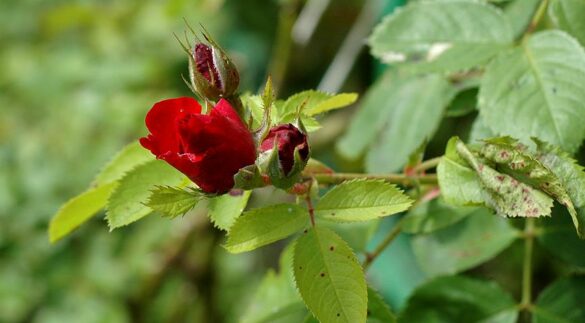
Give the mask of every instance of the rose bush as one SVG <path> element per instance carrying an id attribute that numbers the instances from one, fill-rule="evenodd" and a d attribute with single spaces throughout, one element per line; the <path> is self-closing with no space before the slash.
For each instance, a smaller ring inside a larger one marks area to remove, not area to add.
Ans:
<path id="1" fill-rule="evenodd" d="M 208 115 L 201 114 L 201 106 L 195 99 L 187 97 L 163 100 L 155 104 L 148 113 L 145 121 L 150 134 L 140 139 L 141 145 L 151 151 L 157 158 L 165 161 L 186 175 L 204 191 L 208 193 L 224 193 L 230 190 L 234 185 L 233 177 L 241 168 L 254 163 L 256 156 L 256 150 L 252 135 L 227 100 L 221 99 Z"/>

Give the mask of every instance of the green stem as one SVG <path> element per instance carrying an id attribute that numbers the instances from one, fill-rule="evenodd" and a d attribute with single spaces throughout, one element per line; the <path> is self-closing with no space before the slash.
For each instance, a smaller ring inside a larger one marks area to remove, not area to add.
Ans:
<path id="1" fill-rule="evenodd" d="M 409 176 L 402 174 L 373 174 L 351 173 L 322 173 L 320 174 L 311 174 L 309 177 L 315 178 L 320 184 L 338 184 L 348 180 L 357 179 L 381 179 L 396 184 L 407 186 L 412 186 L 417 182 L 423 184 L 437 184 L 438 182 L 436 174 Z"/>
<path id="2" fill-rule="evenodd" d="M 549 0 L 542 0 L 540 4 L 525 31 L 523 36 L 522 41 L 525 41 L 529 35 L 533 33 L 535 31 L 547 10 Z"/>
<path id="3" fill-rule="evenodd" d="M 440 162 L 442 160 L 442 156 L 438 157 L 437 157 L 424 161 L 420 164 L 415 167 L 414 167 L 413 171 L 418 173 L 419 172 L 425 171 L 429 169 L 435 168 Z"/>
<path id="4" fill-rule="evenodd" d="M 292 37 L 291 32 L 297 17 L 297 13 L 298 0 L 290 0 L 285 2 L 281 5 L 280 9 L 276 34 L 276 38 L 271 61 L 269 67 L 269 74 L 271 74 L 274 91 L 280 89 L 284 80 L 289 61 L 292 45 Z"/>
<path id="5" fill-rule="evenodd" d="M 366 254 L 366 258 L 363 264 L 364 271 L 366 271 L 370 266 L 387 247 L 397 238 L 401 231 L 404 218 L 397 222 L 393 228 L 389 231 L 387 235 L 381 243 L 377 246 L 373 252 Z"/>
<path id="6" fill-rule="evenodd" d="M 527 218 L 525 223 L 524 236 L 524 255 L 522 275 L 522 291 L 520 307 L 524 312 L 527 317 L 529 314 L 529 311 L 532 306 L 532 266 L 533 248 L 535 233 L 535 223 L 533 218 Z M 528 317 L 526 321 L 529 321 Z"/>

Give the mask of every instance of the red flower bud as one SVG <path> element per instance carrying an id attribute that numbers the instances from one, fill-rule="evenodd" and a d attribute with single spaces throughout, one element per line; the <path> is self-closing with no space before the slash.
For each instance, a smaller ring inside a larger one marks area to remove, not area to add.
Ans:
<path id="1" fill-rule="evenodd" d="M 146 117 L 146 125 L 150 132 L 148 136 L 140 139 L 141 145 L 152 152 L 157 158 L 165 161 L 186 175 L 204 191 L 210 193 L 224 193 L 230 190 L 234 185 L 234 175 L 242 168 L 255 162 L 256 156 L 256 150 L 252 135 L 228 102 L 222 98 L 208 116 L 201 114 L 201 107 L 197 101 L 188 97 L 183 97 L 161 101 L 155 104 L 148 113 Z"/>
<path id="2" fill-rule="evenodd" d="M 218 100 L 219 98 L 232 96 L 236 91 L 239 85 L 239 74 L 235 66 L 224 51 L 210 38 L 205 37 L 211 44 L 197 43 L 193 49 L 192 55 L 194 66 L 192 66 L 192 73 L 191 77 L 195 87 L 199 93 L 204 97 L 211 100 Z"/>
<path id="3" fill-rule="evenodd" d="M 295 150 L 298 149 L 301 159 L 306 162 L 309 156 L 309 147 L 306 135 L 297 128 L 291 124 L 285 124 L 272 127 L 267 136 L 260 145 L 260 151 L 263 152 L 273 149 L 276 140 L 278 151 L 279 161 L 285 176 L 289 176 L 295 161 Z"/>

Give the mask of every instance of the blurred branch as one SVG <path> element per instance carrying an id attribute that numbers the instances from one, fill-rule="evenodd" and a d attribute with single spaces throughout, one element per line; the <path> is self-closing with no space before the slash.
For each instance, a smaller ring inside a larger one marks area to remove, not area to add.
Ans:
<path id="1" fill-rule="evenodd" d="M 533 248 L 535 233 L 535 222 L 534 218 L 527 218 L 525 223 L 524 236 L 523 234 L 524 242 L 524 255 L 522 275 L 522 293 L 520 307 L 523 316 L 522 318 L 524 322 L 530 322 L 530 311 L 532 307 L 532 260 Z"/>
<path id="2" fill-rule="evenodd" d="M 338 184 L 345 181 L 355 179 L 382 179 L 394 184 L 398 184 L 406 186 L 411 186 L 417 183 L 424 184 L 437 184 L 438 182 L 436 174 L 420 175 L 410 176 L 403 174 L 372 174 L 350 173 L 336 173 L 330 174 L 324 173 L 322 174 L 311 174 L 309 177 L 315 178 L 320 184 Z"/>
<path id="3" fill-rule="evenodd" d="M 298 45 L 305 46 L 309 42 L 323 14 L 330 3 L 331 0 L 308 0 L 302 10 L 292 29 L 292 38 Z"/>
<path id="4" fill-rule="evenodd" d="M 400 233 L 402 229 L 402 224 L 405 218 L 399 220 L 389 232 L 382 242 L 377 246 L 373 252 L 366 254 L 366 258 L 362 265 L 364 270 L 367 271 L 370 266 L 385 249 L 397 238 Z"/>
<path id="5" fill-rule="evenodd" d="M 365 39 L 370 32 L 377 19 L 377 13 L 380 11 L 383 1 L 375 0 L 367 0 L 360 13 L 340 48 L 319 84 L 318 89 L 322 91 L 334 93 L 338 92 L 343 85 L 346 79 L 354 65 L 357 58 L 362 48 L 365 44 Z"/>
<path id="6" fill-rule="evenodd" d="M 273 88 L 277 91 L 280 89 L 284 81 L 288 65 L 292 45 L 292 36 L 291 32 L 297 16 L 296 12 L 299 4 L 299 0 L 288 0 L 283 3 L 280 8 L 275 42 L 271 61 L 269 65 L 269 74 L 272 78 Z"/>

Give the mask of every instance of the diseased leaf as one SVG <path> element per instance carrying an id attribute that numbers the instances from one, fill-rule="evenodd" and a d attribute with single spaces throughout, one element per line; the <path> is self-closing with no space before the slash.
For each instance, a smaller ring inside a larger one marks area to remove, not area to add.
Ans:
<path id="1" fill-rule="evenodd" d="M 514 217 L 537 217 L 550 215 L 553 204 L 553 200 L 548 196 L 540 191 L 529 186 L 508 175 L 498 172 L 486 164 L 480 161 L 460 140 L 456 145 L 457 152 L 474 170 L 478 177 L 482 188 L 482 195 L 486 204 L 495 210 L 500 215 Z"/>
<path id="2" fill-rule="evenodd" d="M 138 220 L 152 212 L 152 209 L 144 204 L 147 201 L 152 189 L 157 185 L 162 185 L 175 186 L 187 181 L 184 175 L 163 161 L 159 160 L 153 160 L 136 167 L 120 179 L 120 183 L 112 193 L 109 199 L 106 207 L 107 211 L 106 219 L 111 230 L 129 224 Z"/>
<path id="3" fill-rule="evenodd" d="M 381 296 L 372 287 L 368 286 L 367 290 L 368 294 L 368 312 L 367 323 L 392 323 L 396 322 L 395 316 L 392 312 L 389 307 Z"/>
<path id="4" fill-rule="evenodd" d="M 478 210 L 473 207 L 456 207 L 446 204 L 441 197 L 427 202 L 418 205 L 414 208 L 412 208 L 404 219 L 402 226 L 402 231 L 409 233 L 429 233 L 446 227 L 463 219 Z"/>
<path id="5" fill-rule="evenodd" d="M 585 2 L 581 0 L 551 0 L 551 1 L 548 7 L 548 14 L 551 20 L 556 27 L 567 32 L 578 40 L 582 46 L 585 46 Z"/>
<path id="6" fill-rule="evenodd" d="M 316 227 L 309 230 L 299 238 L 295 245 L 293 266 L 296 283 L 304 302 L 318 320 L 322 322 L 345 322 L 350 323 L 366 321 L 367 301 L 367 288 L 362 268 L 356 256 L 343 240 L 332 231 L 325 228 Z"/>
<path id="7" fill-rule="evenodd" d="M 566 153 L 558 148 L 535 139 L 537 146 L 537 159 L 546 166 L 558 177 L 562 184 L 566 189 L 571 200 L 576 209 L 576 213 L 571 213 L 571 210 L 569 209 L 575 227 L 580 237 L 585 239 L 585 175 L 584 168 L 580 165 Z"/>
<path id="8" fill-rule="evenodd" d="M 409 197 L 405 195 L 394 185 L 387 183 L 382 180 L 365 180 L 361 179 L 357 180 L 348 181 L 336 186 L 323 196 L 315 208 L 315 216 L 333 221 L 344 222 L 365 221 L 398 213 L 407 209 L 412 205 L 412 201 Z"/>
<path id="9" fill-rule="evenodd" d="M 484 63 L 499 51 L 511 44 L 512 40 L 512 32 L 508 22 L 497 8 L 483 3 L 470 1 L 458 1 L 438 2 L 426 1 L 412 3 L 399 10 L 397 10 L 376 27 L 369 40 L 373 55 L 388 63 L 401 63 L 413 65 L 418 71 L 457 71 L 471 68 Z"/>
<path id="10" fill-rule="evenodd" d="M 487 67 L 481 83 L 479 97 L 479 109 L 485 123 L 498 135 L 509 135 L 519 139 L 523 142 L 528 142 L 531 137 L 536 137 L 561 147 L 569 152 L 575 152 L 585 137 L 585 105 L 585 52 L 575 39 L 560 31 L 543 31 L 529 37 L 521 47 L 500 53 Z"/>
<path id="11" fill-rule="evenodd" d="M 129 144 L 120 151 L 101 171 L 96 177 L 94 181 L 94 185 L 104 185 L 120 179 L 124 174 L 135 167 L 148 161 L 154 160 L 154 156 L 149 151 L 144 148 L 136 141 Z"/>
<path id="12" fill-rule="evenodd" d="M 585 299 L 585 277 L 580 276 L 561 279 L 553 283 L 540 293 L 535 304 L 532 309 L 534 320 L 535 323 L 545 323 L 554 322 L 562 323 L 585 322 L 585 308 L 583 305 L 583 299 Z"/>
<path id="13" fill-rule="evenodd" d="M 527 147 L 521 144 L 516 140 L 509 137 L 502 137 L 498 138 L 491 138 L 485 140 L 480 152 L 483 157 L 497 164 L 497 169 L 523 182 L 546 193 L 568 208 L 570 213 L 576 216 L 576 211 L 567 191 L 557 176 L 547 167 L 534 157 L 531 153 L 527 151 Z"/>
<path id="14" fill-rule="evenodd" d="M 224 247 L 231 253 L 239 253 L 252 250 L 271 243 L 285 238 L 303 229 L 308 223 L 308 215 L 306 210 L 295 204 L 279 204 L 261 208 L 249 210 L 236 219 L 235 223 L 230 228 L 227 241 Z"/>
<path id="15" fill-rule="evenodd" d="M 390 172 L 398 170 L 407 163 L 409 157 L 424 141 L 432 136 L 438 127 L 445 109 L 455 92 L 451 85 L 444 77 L 439 75 L 415 76 L 405 76 L 391 70 L 373 85 L 367 93 L 357 114 L 350 125 L 348 130 L 338 143 L 337 148 L 346 158 L 356 159 L 366 151 L 366 169 L 370 172 Z M 426 95 L 419 95 L 423 90 Z"/>
<path id="16" fill-rule="evenodd" d="M 413 237 L 412 244 L 414 253 L 423 271 L 432 276 L 457 273 L 474 267 L 492 258 L 506 248 L 518 237 L 518 233 L 505 219 L 495 216 L 488 210 L 484 208 L 479 208 L 464 219 L 448 227 L 426 234 L 420 234 Z"/>
<path id="17" fill-rule="evenodd" d="M 119 183 L 112 181 L 111 183 L 95 187 L 73 198 L 63 205 L 49 223 L 49 239 L 52 244 L 70 233 L 93 216 L 95 214 L 104 207 L 111 193 Z"/>
<path id="18" fill-rule="evenodd" d="M 168 186 L 157 186 L 150 192 L 152 192 L 145 204 L 153 210 L 161 213 L 163 216 L 172 218 L 183 215 L 195 207 L 199 202 L 199 201 L 205 197 L 203 193 L 192 189 L 185 190 L 181 188 Z"/>
<path id="19" fill-rule="evenodd" d="M 416 289 L 409 299 L 406 307 L 399 315 L 399 322 L 451 323 L 463 320 L 467 322 L 484 322 L 515 323 L 518 315 L 516 303 L 512 297 L 504 291 L 494 282 L 483 281 L 459 276 L 437 278 L 428 282 Z"/>
<path id="20" fill-rule="evenodd" d="M 251 191 L 236 191 L 236 193 L 230 193 L 215 197 L 209 199 L 208 210 L 209 208 L 209 216 L 214 225 L 222 230 L 229 231 L 229 230 L 235 221 L 243 212 L 251 195 Z"/>

